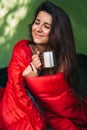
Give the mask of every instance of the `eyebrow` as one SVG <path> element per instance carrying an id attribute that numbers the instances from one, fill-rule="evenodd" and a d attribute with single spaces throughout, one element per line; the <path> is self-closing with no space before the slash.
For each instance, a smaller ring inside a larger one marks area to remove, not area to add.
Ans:
<path id="1" fill-rule="evenodd" d="M 51 26 L 52 24 L 46 22 L 44 23 Z M 35 20 L 40 21 L 39 19 L 35 19 Z"/>

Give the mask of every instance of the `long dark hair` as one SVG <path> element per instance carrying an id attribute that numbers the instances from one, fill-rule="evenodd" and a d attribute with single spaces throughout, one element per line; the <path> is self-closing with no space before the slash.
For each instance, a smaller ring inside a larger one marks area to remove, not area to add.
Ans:
<path id="1" fill-rule="evenodd" d="M 56 50 L 56 54 L 58 61 L 58 68 L 62 68 L 60 67 L 63 66 L 63 69 L 65 73 L 65 78 L 68 82 L 75 92 L 80 93 L 79 88 L 79 78 L 78 71 L 77 60 L 75 44 L 74 39 L 72 28 L 71 22 L 68 16 L 62 8 L 48 1 L 44 1 L 46 2 L 42 2 L 42 3 L 37 9 L 35 13 L 35 18 L 31 25 L 30 30 L 31 33 L 31 29 L 34 22 L 37 16 L 40 11 L 44 11 L 50 14 L 51 14 L 52 18 L 53 18 L 51 31 L 50 33 L 49 42 L 52 49 Z"/>

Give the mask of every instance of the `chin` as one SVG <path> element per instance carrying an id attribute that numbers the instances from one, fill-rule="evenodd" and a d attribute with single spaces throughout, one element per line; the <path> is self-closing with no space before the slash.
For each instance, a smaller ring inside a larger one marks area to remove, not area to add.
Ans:
<path id="1" fill-rule="evenodd" d="M 38 45 L 42 44 L 43 43 L 37 40 L 34 40 L 34 43 Z"/>

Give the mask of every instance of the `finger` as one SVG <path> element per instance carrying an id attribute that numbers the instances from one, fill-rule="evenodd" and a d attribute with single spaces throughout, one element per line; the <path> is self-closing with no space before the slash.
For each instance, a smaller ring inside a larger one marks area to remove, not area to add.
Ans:
<path id="1" fill-rule="evenodd" d="M 28 74 L 28 73 L 32 71 L 32 69 L 30 65 L 28 65 L 26 69 L 23 71 L 22 75 L 24 76 Z"/>
<path id="2" fill-rule="evenodd" d="M 39 56 L 40 55 L 40 51 L 38 51 L 35 53 Z"/>
<path id="3" fill-rule="evenodd" d="M 36 59 L 36 58 L 40 59 L 38 55 L 36 54 L 32 56 L 32 60 Z"/>
<path id="4" fill-rule="evenodd" d="M 40 61 L 40 58 L 37 57 L 32 60 L 32 61 L 36 63 L 38 61 Z"/>
<path id="5" fill-rule="evenodd" d="M 31 61 L 31 65 L 34 72 L 37 72 L 37 70 Z"/>
<path id="6" fill-rule="evenodd" d="M 36 61 L 34 60 L 39 58 L 38 55 L 33 55 L 32 58 L 33 61 Z"/>

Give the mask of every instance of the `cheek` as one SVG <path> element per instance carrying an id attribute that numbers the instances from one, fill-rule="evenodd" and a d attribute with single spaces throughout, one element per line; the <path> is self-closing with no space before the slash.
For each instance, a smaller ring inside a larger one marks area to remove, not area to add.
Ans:
<path id="1" fill-rule="evenodd" d="M 51 31 L 46 31 L 45 33 L 48 38 L 49 38 L 50 32 Z"/>
<path id="2" fill-rule="evenodd" d="M 33 23 L 32 28 L 32 33 L 36 28 L 36 27 Z"/>
<path id="3" fill-rule="evenodd" d="M 33 35 L 35 29 L 33 25 L 31 31 L 33 37 Z"/>

